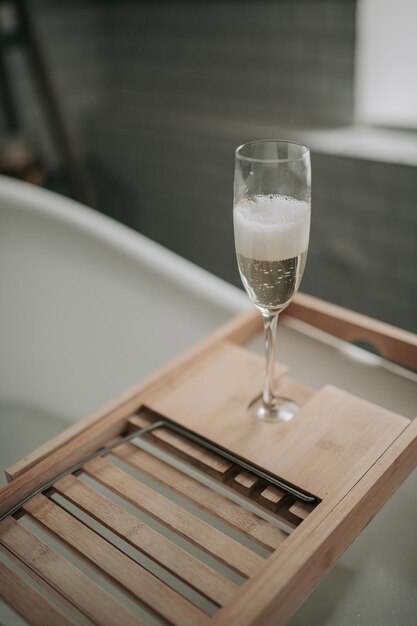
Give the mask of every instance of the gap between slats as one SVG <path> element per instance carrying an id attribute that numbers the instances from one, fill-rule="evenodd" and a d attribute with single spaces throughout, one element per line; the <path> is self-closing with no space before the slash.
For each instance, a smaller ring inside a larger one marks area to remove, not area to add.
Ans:
<path id="1" fill-rule="evenodd" d="M 8 605 L 0 599 L 0 626 L 28 626 L 28 622 L 25 620 Z"/>

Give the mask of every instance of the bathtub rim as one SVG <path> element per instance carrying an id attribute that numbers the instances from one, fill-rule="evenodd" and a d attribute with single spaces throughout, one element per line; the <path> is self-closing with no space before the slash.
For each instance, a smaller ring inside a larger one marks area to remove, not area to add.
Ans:
<path id="1" fill-rule="evenodd" d="M 243 312 L 252 308 L 249 300 L 243 291 L 144 235 L 89 207 L 52 191 L 37 187 L 31 184 L 0 175 L 0 217 L 6 203 L 13 206 L 14 210 L 36 212 L 41 216 L 72 227 L 111 247 L 119 253 L 146 266 L 150 270 L 181 286 L 185 284 L 199 297 L 225 309 L 232 314 Z"/>

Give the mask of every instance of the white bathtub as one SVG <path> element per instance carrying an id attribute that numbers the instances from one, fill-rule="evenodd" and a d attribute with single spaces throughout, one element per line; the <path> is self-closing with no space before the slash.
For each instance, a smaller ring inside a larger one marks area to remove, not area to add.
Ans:
<path id="1" fill-rule="evenodd" d="M 0 412 L 2 425 L 0 455 L 2 467 L 36 445 L 54 429 L 63 427 L 59 420 L 77 419 L 106 402 L 234 314 L 249 306 L 243 293 L 146 238 L 99 214 L 55 194 L 5 178 L 0 178 L 0 290 L 1 312 L 0 335 Z M 36 419 L 37 429 L 24 430 Z"/>
<path id="2" fill-rule="evenodd" d="M 0 470 L 10 464 L 66 426 L 69 420 L 77 419 L 107 401 L 230 317 L 249 306 L 246 296 L 240 291 L 140 235 L 74 202 L 40 189 L 0 177 Z M 412 476 L 402 487 L 340 561 L 291 621 L 293 625 L 350 625 L 383 626 L 415 624 L 417 615 L 417 542 L 415 538 L 417 519 L 416 477 Z M 378 359 L 368 359 L 359 351 L 353 361 L 344 354 L 342 344 L 320 335 L 310 335 L 302 328 L 282 325 L 279 334 L 279 356 L 288 363 L 294 376 L 316 388 L 329 381 L 411 417 L 416 413 L 416 381 Z"/>

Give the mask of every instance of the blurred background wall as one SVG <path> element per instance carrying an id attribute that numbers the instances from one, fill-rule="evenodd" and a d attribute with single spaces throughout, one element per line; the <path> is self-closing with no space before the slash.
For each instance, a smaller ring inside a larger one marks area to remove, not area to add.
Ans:
<path id="1" fill-rule="evenodd" d="M 362 0 L 299 0 L 223 1 L 31 0 L 29 7 L 53 85 L 75 149 L 91 183 L 95 208 L 127 224 L 227 280 L 240 285 L 235 260 L 231 217 L 234 150 L 239 143 L 262 138 L 285 138 L 303 141 L 312 147 L 313 185 L 313 217 L 309 258 L 302 287 L 304 291 L 417 332 L 417 166 L 416 131 L 377 132 L 368 126 L 356 126 L 356 117 L 358 17 Z M 17 46 L 6 58 L 22 129 L 34 142 L 48 171 L 46 184 L 64 193 L 70 193 L 24 53 Z M 13 29 L 12 2 L 0 2 L 0 16 L 8 29 Z M 411 150 L 404 150 L 400 132 L 411 142 Z"/>

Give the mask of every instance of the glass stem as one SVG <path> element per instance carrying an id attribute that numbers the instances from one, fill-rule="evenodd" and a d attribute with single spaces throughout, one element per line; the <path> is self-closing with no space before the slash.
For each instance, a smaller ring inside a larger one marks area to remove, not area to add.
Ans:
<path id="1" fill-rule="evenodd" d="M 266 409 L 270 409 L 274 404 L 275 397 L 273 389 L 274 387 L 275 351 L 276 341 L 276 334 L 278 318 L 278 312 L 272 315 L 268 314 L 263 315 L 265 338 L 266 369 L 264 390 L 262 396 L 263 404 Z"/>

